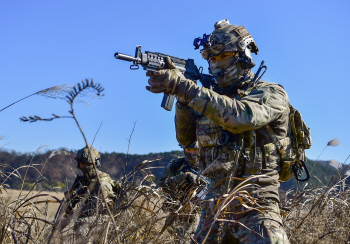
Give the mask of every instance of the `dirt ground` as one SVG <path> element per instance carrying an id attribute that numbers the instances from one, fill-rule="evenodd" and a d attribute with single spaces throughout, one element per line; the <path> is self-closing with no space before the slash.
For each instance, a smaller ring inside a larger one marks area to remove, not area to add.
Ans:
<path id="1" fill-rule="evenodd" d="M 31 201 L 33 202 L 49 200 L 51 201 L 55 201 L 57 200 L 50 196 L 53 196 L 61 200 L 64 196 L 63 192 L 44 191 L 38 192 L 40 191 L 31 191 L 33 192 L 26 191 L 22 191 L 22 193 L 18 190 L 10 189 L 6 189 L 7 193 L 4 194 L 4 198 L 9 197 L 11 202 L 12 201 L 21 198 L 29 199 L 29 198 L 34 196 L 37 195 L 47 194 L 47 196 L 42 196 L 33 198 Z M 45 216 L 45 219 L 51 221 L 53 220 L 59 206 L 59 203 L 52 202 L 48 202 L 47 216 Z M 44 208 L 45 203 L 39 203 L 37 205 L 39 209 Z M 26 195 L 29 193 L 29 195 L 27 197 Z"/>

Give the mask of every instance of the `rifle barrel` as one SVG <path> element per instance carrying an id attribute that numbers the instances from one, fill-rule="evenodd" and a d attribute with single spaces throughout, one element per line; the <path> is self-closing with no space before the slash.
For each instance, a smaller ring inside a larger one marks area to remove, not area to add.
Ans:
<path id="1" fill-rule="evenodd" d="M 132 56 L 120 53 L 115 53 L 114 56 L 116 59 L 120 59 L 126 61 L 136 62 L 138 63 L 142 61 L 138 58 L 132 57 Z"/>

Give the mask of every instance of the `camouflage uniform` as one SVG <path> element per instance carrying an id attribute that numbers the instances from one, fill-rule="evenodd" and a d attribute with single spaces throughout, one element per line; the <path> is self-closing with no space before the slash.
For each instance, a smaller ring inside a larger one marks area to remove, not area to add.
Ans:
<path id="1" fill-rule="evenodd" d="M 200 88 L 196 97 L 185 107 L 178 104 L 176 108 L 176 126 L 177 138 L 181 144 L 196 137 L 201 146 L 200 168 L 211 178 L 217 182 L 227 177 L 230 172 L 235 172 L 235 176 L 245 178 L 251 175 L 262 174 L 270 176 L 270 178 L 260 178 L 256 182 L 261 188 L 250 188 L 249 191 L 252 196 L 262 200 L 266 199 L 261 205 L 271 210 L 266 212 L 266 216 L 258 212 L 240 215 L 225 216 L 244 223 L 248 227 L 253 230 L 266 231 L 278 231 L 287 242 L 279 213 L 278 204 L 279 200 L 278 189 L 280 185 L 278 180 L 280 167 L 279 162 L 280 158 L 274 144 L 263 126 L 269 123 L 279 139 L 287 138 L 288 128 L 288 97 L 283 88 L 275 83 L 260 82 L 256 88 L 248 95 L 241 98 L 237 96 L 238 90 L 243 91 L 245 87 L 241 87 L 227 97 L 205 88 Z M 217 144 L 216 141 L 221 131 L 221 127 L 244 138 L 244 151 L 251 161 L 247 162 L 241 157 L 237 165 L 232 165 L 233 156 L 228 148 L 219 148 L 216 153 L 217 158 L 213 158 L 213 151 Z M 259 239 L 258 235 L 252 233 L 239 225 L 232 224 L 226 227 L 230 233 L 244 243 L 252 243 L 247 238 Z M 222 183 L 214 192 L 219 196 L 226 193 L 226 189 Z M 217 228 L 214 227 L 208 243 L 218 243 L 215 237 Z M 195 110 L 201 114 L 198 119 L 187 119 L 196 116 Z M 255 145 L 251 145 L 249 138 L 255 137 Z M 231 188 L 237 185 L 240 181 L 232 182 Z M 209 131 L 216 132 L 211 134 L 205 133 Z M 210 211 L 203 211 L 204 216 Z M 265 243 L 270 243 L 267 238 Z M 200 236 L 198 241 L 204 237 Z M 207 235 L 204 230 L 203 235 Z M 265 233 L 265 238 L 269 233 Z M 279 238 L 280 234 L 276 234 Z"/>
<path id="2" fill-rule="evenodd" d="M 164 207 L 168 211 L 173 211 L 180 207 L 180 203 L 187 194 L 191 189 L 196 181 L 196 175 L 190 172 L 190 180 L 186 179 L 183 169 L 184 167 L 188 166 L 188 162 L 186 162 L 186 157 L 180 157 L 177 159 L 173 160 L 168 164 L 166 168 L 162 173 L 159 183 L 165 193 L 169 194 L 169 201 L 174 204 L 166 203 Z M 186 215 L 180 217 L 173 221 L 171 225 L 167 229 L 167 231 L 182 243 L 186 243 L 190 242 L 190 236 L 192 236 L 196 230 L 199 222 L 200 214 L 200 206 L 190 206 L 194 209 L 186 209 Z"/>
<path id="3" fill-rule="evenodd" d="M 218 185 L 211 193 L 211 199 L 204 200 L 200 226 L 198 232 L 202 226 L 202 231 L 197 236 L 197 242 L 203 242 L 204 238 L 208 232 L 208 226 L 203 224 L 211 221 L 211 214 L 218 199 L 249 176 L 265 174 L 267 178 L 256 178 L 254 182 L 257 186 L 250 186 L 247 190 L 251 196 L 259 200 L 259 204 L 264 208 L 263 213 L 254 210 L 247 213 L 238 213 L 247 210 L 237 202 L 232 202 L 225 213 L 221 213 L 221 218 L 235 221 L 229 222 L 216 222 L 210 233 L 206 243 L 289 243 L 283 227 L 279 211 L 279 192 L 280 150 L 277 150 L 276 139 L 281 143 L 286 154 L 282 157 L 290 158 L 288 154 L 292 153 L 289 120 L 289 100 L 287 94 L 281 85 L 258 80 L 250 70 L 255 64 L 250 53 L 257 54 L 258 49 L 252 37 L 243 26 L 230 25 L 228 20 L 216 22 L 214 32 L 210 35 L 204 35 L 202 40 L 195 40 L 195 46 L 204 45 L 201 54 L 209 63 L 210 70 L 216 79 L 217 83 L 213 90 L 199 86 L 184 77 L 174 66 L 168 57 L 165 61 L 170 69 L 146 73 L 150 77 L 148 90 L 155 93 L 163 92 L 169 94 L 175 94 L 177 98 L 175 121 L 177 139 L 180 144 L 188 145 L 197 140 L 200 147 L 200 154 L 199 167 L 202 174 L 212 179 Z M 251 230 L 234 222 L 238 221 Z M 273 129 L 273 137 L 268 128 Z M 230 181 L 224 180 L 231 177 Z"/>
<path id="4" fill-rule="evenodd" d="M 80 218 L 90 217 L 91 216 L 96 215 L 97 206 L 101 207 L 104 203 L 102 199 L 101 192 L 102 191 L 106 197 L 106 201 L 111 207 L 116 200 L 116 192 L 119 186 L 109 175 L 101 171 L 97 171 L 100 179 L 101 184 L 99 184 L 96 177 L 92 179 L 85 175 L 80 176 L 80 175 L 77 176 L 73 184 L 71 191 L 73 191 L 72 197 L 70 203 L 68 207 L 71 211 L 88 193 L 89 189 L 90 193 L 84 204 L 84 206 L 80 215 Z M 107 210 L 103 207 L 99 212 L 101 214 L 107 214 Z"/>
<path id="5" fill-rule="evenodd" d="M 249 228 L 249 230 L 237 223 L 228 223 L 216 222 L 210 233 L 206 243 L 226 242 L 231 239 L 244 243 L 289 243 L 283 228 L 278 206 L 279 200 L 279 185 L 280 156 L 265 126 L 269 125 L 277 137 L 284 145 L 286 149 L 291 147 L 289 137 L 289 101 L 288 96 L 283 87 L 277 84 L 260 81 L 255 87 L 251 85 L 254 74 L 247 68 L 244 81 L 228 88 L 217 87 L 214 91 L 206 88 L 198 88 L 196 94 L 188 104 L 177 103 L 176 110 L 176 132 L 179 143 L 190 143 L 194 140 L 198 140 L 200 147 L 200 167 L 203 173 L 217 182 L 229 176 L 233 176 L 245 179 L 250 176 L 264 174 L 270 178 L 258 178 L 255 183 L 260 187 L 251 187 L 247 189 L 251 196 L 259 199 L 260 205 L 265 208 L 264 213 L 254 211 L 243 214 L 228 214 L 221 217 L 238 221 Z M 202 227 L 204 220 L 210 218 L 209 214 L 213 208 L 216 198 L 229 192 L 224 182 L 216 188 L 212 194 L 214 201 L 204 203 L 200 227 Z M 243 139 L 242 152 L 245 157 L 241 156 L 236 160 L 237 150 L 232 149 L 232 144 L 218 145 L 219 138 L 224 133 L 231 136 L 234 143 L 238 144 Z M 233 202 L 229 207 L 228 212 L 241 212 L 247 209 L 243 207 L 233 208 L 238 202 Z M 197 241 L 202 242 L 208 231 L 204 229 L 197 237 Z M 229 186 L 230 190 L 242 181 L 232 180 Z"/>
<path id="6" fill-rule="evenodd" d="M 166 168 L 162 173 L 159 183 L 162 188 L 164 192 L 174 195 L 179 196 L 185 192 L 191 187 L 191 184 L 195 182 L 195 176 L 196 175 L 192 176 L 192 181 L 185 178 L 185 175 L 182 169 L 187 166 L 186 159 L 185 157 L 180 157 L 177 159 L 173 160 L 168 164 Z"/>

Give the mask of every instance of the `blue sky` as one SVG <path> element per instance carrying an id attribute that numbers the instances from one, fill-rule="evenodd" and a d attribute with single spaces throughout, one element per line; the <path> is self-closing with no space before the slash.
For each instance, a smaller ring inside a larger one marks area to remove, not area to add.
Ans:
<path id="1" fill-rule="evenodd" d="M 127 62 L 116 60 L 112 55 L 117 52 L 134 55 L 136 45 L 142 45 L 142 51 L 156 51 L 186 59 L 193 58 L 198 66 L 203 66 L 207 71 L 207 65 L 192 45 L 193 39 L 213 31 L 213 26 L 216 21 L 226 18 L 233 24 L 244 25 L 253 36 L 260 50 L 254 58 L 258 65 L 263 59 L 268 68 L 263 80 L 282 84 L 288 92 L 291 104 L 301 111 L 306 122 L 311 129 L 314 146 L 306 152 L 309 158 L 316 159 L 329 140 L 338 137 L 343 144 L 335 148 L 327 148 L 321 158 L 334 159 L 343 162 L 350 153 L 349 113 L 347 109 L 349 104 L 348 59 L 350 1 L 182 1 L 40 1 L 1 1 L 0 3 L 0 70 L 1 94 L 0 109 L 19 99 L 43 89 L 62 84 L 75 84 L 84 79 L 93 79 L 105 87 L 104 99 L 88 101 L 94 106 L 75 105 L 76 114 L 89 141 L 91 142 L 102 120 L 103 124 L 94 144 L 97 149 L 106 152 L 127 152 L 129 136 L 136 120 L 136 127 L 130 143 L 130 153 L 142 154 L 152 152 L 161 152 L 179 149 L 175 136 L 174 123 L 174 111 L 168 112 L 160 107 L 162 95 L 154 95 L 145 90 L 147 79 L 143 70 L 131 71 Z M 61 119 L 50 122 L 22 123 L 18 117 L 33 115 L 48 117 L 53 113 L 60 115 L 68 115 L 69 105 L 63 100 L 33 96 L 7 109 L 0 113 L 0 135 L 5 136 L 0 145 L 9 144 L 2 148 L 24 152 L 33 152 L 40 146 L 47 145 L 47 149 L 67 148 L 78 149 L 84 145 L 84 140 L 72 119 Z"/>

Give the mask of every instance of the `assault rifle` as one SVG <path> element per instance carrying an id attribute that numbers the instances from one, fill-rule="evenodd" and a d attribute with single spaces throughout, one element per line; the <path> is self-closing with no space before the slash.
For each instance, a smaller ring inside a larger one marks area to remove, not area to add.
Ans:
<path id="1" fill-rule="evenodd" d="M 151 71 L 159 70 L 163 69 L 167 69 L 164 59 L 165 57 L 169 56 L 174 63 L 177 68 L 183 73 L 186 78 L 195 81 L 199 80 L 203 86 L 211 90 L 214 83 L 215 85 L 215 80 L 213 76 L 206 74 L 202 74 L 203 67 L 197 67 L 194 63 L 194 59 L 187 59 L 187 60 L 175 57 L 157 52 L 153 52 L 147 51 L 144 53 L 141 52 L 141 45 L 136 46 L 135 57 L 116 52 L 113 56 L 117 59 L 133 62 L 133 63 L 130 67 L 131 70 L 135 70 L 139 69 L 140 64 L 144 70 Z M 161 106 L 166 110 L 171 112 L 172 108 L 175 96 L 174 95 L 164 94 Z"/>
<path id="2" fill-rule="evenodd" d="M 203 189 L 198 193 L 197 197 L 201 199 L 202 200 L 204 200 L 210 188 L 211 182 L 212 181 L 208 178 L 202 175 L 197 171 L 186 161 L 186 163 L 187 165 L 182 168 L 181 171 L 185 173 L 186 172 L 190 172 L 196 175 L 205 185 L 204 189 Z"/>

